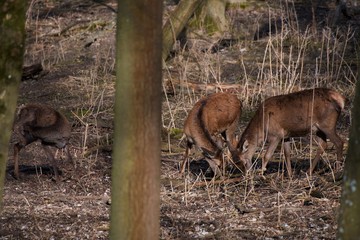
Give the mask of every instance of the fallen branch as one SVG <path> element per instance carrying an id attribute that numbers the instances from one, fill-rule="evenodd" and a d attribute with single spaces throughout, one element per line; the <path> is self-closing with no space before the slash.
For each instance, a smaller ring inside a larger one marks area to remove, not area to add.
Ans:
<path id="1" fill-rule="evenodd" d="M 193 92 L 197 93 L 202 92 L 214 93 L 219 91 L 236 93 L 241 92 L 243 88 L 240 84 L 236 84 L 214 83 L 197 83 L 188 81 L 180 80 L 167 80 L 165 79 L 166 92 L 171 93 L 171 92 L 175 93 L 177 88 L 183 88 L 187 89 L 188 88 Z"/>
<path id="2" fill-rule="evenodd" d="M 243 180 L 245 178 L 241 177 L 235 177 L 237 178 L 223 179 L 215 180 L 198 182 L 192 183 L 187 183 L 188 186 L 195 187 L 200 187 L 212 185 L 216 185 L 234 183 L 239 182 Z M 183 183 L 183 180 L 175 179 L 165 179 L 161 182 L 165 185 L 170 185 L 174 187 L 175 188 L 185 188 L 185 183 Z M 182 181 L 181 182 L 181 183 L 178 182 Z M 178 185 L 176 184 L 179 183 Z"/>

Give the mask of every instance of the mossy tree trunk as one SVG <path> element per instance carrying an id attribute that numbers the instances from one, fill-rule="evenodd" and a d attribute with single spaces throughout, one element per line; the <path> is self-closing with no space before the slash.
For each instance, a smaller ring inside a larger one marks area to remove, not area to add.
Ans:
<path id="1" fill-rule="evenodd" d="M 211 35 L 218 33 L 222 34 L 221 33 L 228 30 L 229 26 L 228 20 L 226 19 L 225 12 L 227 1 L 225 0 L 207 0 L 204 6 L 201 10 L 200 16 L 199 21 L 200 19 L 201 24 L 205 29 L 208 34 Z"/>
<path id="2" fill-rule="evenodd" d="M 0 124 L 1 128 L 0 141 L 0 209 L 3 192 L 4 181 L 5 175 L 6 163 L 8 156 L 8 150 L 14 115 L 16 107 L 18 94 L 18 89 L 22 73 L 25 33 L 25 14 L 27 1 L 19 0 L 2 0 L 0 3 Z"/>
<path id="3" fill-rule="evenodd" d="M 337 239 L 358 239 L 360 235 L 360 171 L 360 131 L 360 85 L 358 79 L 352 113 L 352 125 L 350 129 L 349 146 L 346 158 L 345 165 L 344 182 L 342 191 L 341 202 L 338 225 L 338 230 Z"/>
<path id="4" fill-rule="evenodd" d="M 190 25 L 186 35 L 190 33 L 194 32 L 198 29 L 204 30 L 209 36 L 216 35 L 222 35 L 223 32 L 228 31 L 229 25 L 227 18 L 226 20 L 225 11 L 229 0 L 182 0 L 174 11 L 172 12 L 163 29 L 163 42 L 164 44 L 162 57 L 164 61 L 167 59 L 176 39 L 186 26 Z"/>
<path id="5" fill-rule="evenodd" d="M 181 0 L 179 4 L 175 10 L 170 14 L 169 18 L 165 24 L 163 28 L 163 44 L 162 57 L 165 62 L 177 38 L 180 33 L 184 28 L 193 14 L 200 5 L 204 0 Z"/>
<path id="6" fill-rule="evenodd" d="M 116 44 L 116 52 L 117 56 L 116 69 L 115 130 L 114 135 L 112 181 L 112 196 L 110 234 L 110 239 L 159 239 L 160 193 L 160 137 L 161 115 L 161 84 L 162 70 L 161 66 L 162 36 L 162 1 L 132 0 L 118 1 L 118 10 Z"/>

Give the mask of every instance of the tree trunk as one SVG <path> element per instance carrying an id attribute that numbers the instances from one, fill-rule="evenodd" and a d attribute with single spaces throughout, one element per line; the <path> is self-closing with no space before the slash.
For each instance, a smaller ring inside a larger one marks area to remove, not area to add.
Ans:
<path id="1" fill-rule="evenodd" d="M 209 36 L 216 37 L 215 41 L 219 40 L 223 33 L 229 30 L 229 24 L 227 18 L 226 20 L 225 12 L 227 4 L 239 4 L 245 0 L 182 0 L 177 7 L 171 14 L 163 29 L 163 48 L 162 57 L 165 62 L 168 57 L 170 52 L 178 36 L 185 28 L 187 24 L 189 27 L 184 35 L 190 38 L 198 38 L 198 35 L 205 33 Z"/>
<path id="2" fill-rule="evenodd" d="M 26 1 L 20 0 L 4 0 L 0 2 L 0 82 L 0 124 L 2 131 L 0 135 L 0 209 L 3 192 L 4 181 L 5 175 L 6 163 L 8 156 L 9 141 L 12 129 L 13 120 L 17 102 L 18 90 L 22 73 L 25 33 L 25 19 Z"/>
<path id="3" fill-rule="evenodd" d="M 356 85 L 355 94 L 355 98 L 353 103 L 352 116 L 352 125 L 350 129 L 348 149 L 345 164 L 341 202 L 338 225 L 337 239 L 357 239 L 360 235 L 360 227 L 359 229 L 360 221 L 360 187 L 358 183 L 360 183 L 360 163 L 359 159 L 360 153 L 360 144 L 359 140 L 360 130 L 360 85 L 358 80 Z M 359 69 L 358 74 L 360 73 Z"/>
<path id="4" fill-rule="evenodd" d="M 202 25 L 205 27 L 206 31 L 209 35 L 211 35 L 224 32 L 228 30 L 229 26 L 228 22 L 225 16 L 226 1 L 224 0 L 207 0 L 204 8 L 202 8 L 202 11 L 200 15 L 200 21 L 202 21 Z"/>
<path id="5" fill-rule="evenodd" d="M 161 66 L 162 36 L 162 1 L 128 0 L 118 1 L 118 11 L 116 43 L 117 52 L 116 72 L 117 70 L 115 109 L 115 125 L 112 176 L 112 194 L 110 239 L 159 239 L 160 191 L 160 137 L 161 115 L 161 84 L 162 70 Z"/>
<path id="6" fill-rule="evenodd" d="M 163 28 L 163 42 L 162 58 L 165 62 L 177 38 L 180 33 L 184 28 L 193 14 L 203 1 L 204 0 L 182 0 L 177 7 L 171 14 L 169 18 Z"/>
<path id="7" fill-rule="evenodd" d="M 359 139 L 360 133 L 360 86 L 359 81 L 357 83 L 355 97 L 352 112 L 352 125 L 350 129 L 349 140 L 349 145 L 348 152 L 346 157 L 345 166 L 344 180 L 341 199 L 341 203 L 339 217 L 337 239 L 358 239 L 360 235 L 360 184 L 360 163 L 359 159 L 360 153 L 360 143 Z"/>

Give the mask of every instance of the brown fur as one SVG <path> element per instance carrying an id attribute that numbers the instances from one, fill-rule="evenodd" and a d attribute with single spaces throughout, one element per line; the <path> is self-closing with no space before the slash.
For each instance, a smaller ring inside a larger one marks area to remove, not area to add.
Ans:
<path id="1" fill-rule="evenodd" d="M 342 161 L 343 142 L 336 132 L 336 123 L 345 103 L 345 98 L 340 94 L 334 90 L 323 88 L 316 88 L 297 92 L 285 95 L 280 95 L 266 99 L 260 106 L 252 119 L 243 133 L 238 146 L 240 150 L 240 159 L 249 163 L 255 152 L 257 146 L 266 141 L 270 143 L 262 162 L 262 170 L 265 171 L 267 163 L 272 156 L 279 142 L 284 139 L 284 148 L 287 170 L 290 177 L 292 174 L 290 160 L 290 144 L 287 138 L 294 137 L 298 137 L 306 135 L 313 129 L 315 130 L 315 139 L 319 147 L 316 156 L 310 166 L 309 173 L 312 173 L 326 146 L 326 139 L 329 138 L 335 145 L 337 152 L 337 161 Z"/>
<path id="2" fill-rule="evenodd" d="M 228 147 L 233 156 L 238 156 L 235 154 L 236 146 L 235 132 L 238 126 L 241 113 L 241 103 L 235 95 L 227 93 L 216 93 L 201 99 L 194 105 L 185 122 L 184 129 L 187 143 L 184 160 L 181 169 L 181 173 L 184 172 L 190 150 L 194 144 L 201 149 L 206 158 L 215 162 L 217 166 L 221 163 L 220 158 L 223 147 L 223 142 L 219 136 L 221 134 L 225 138 Z"/>
<path id="3" fill-rule="evenodd" d="M 71 133 L 71 126 L 65 116 L 52 108 L 45 105 L 37 104 L 30 104 L 20 107 L 14 125 L 14 132 L 16 140 L 14 144 L 14 176 L 19 179 L 18 154 L 21 149 L 27 145 L 35 141 L 40 140 L 45 151 L 48 157 L 51 161 L 54 169 L 55 177 L 58 178 L 58 173 L 54 156 L 49 147 L 53 146 L 59 149 L 65 148 L 68 158 L 72 159 L 67 146 Z"/>

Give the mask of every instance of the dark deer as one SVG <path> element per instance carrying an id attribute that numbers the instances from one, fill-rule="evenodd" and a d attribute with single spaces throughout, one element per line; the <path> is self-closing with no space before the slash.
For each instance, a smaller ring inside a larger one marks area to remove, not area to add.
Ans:
<path id="1" fill-rule="evenodd" d="M 69 150 L 67 146 L 71 133 L 71 126 L 65 116 L 52 108 L 45 105 L 37 104 L 27 104 L 27 105 L 20 107 L 14 123 L 14 133 L 15 137 L 14 148 L 14 172 L 15 178 L 19 179 L 19 174 L 18 157 L 19 151 L 27 145 L 35 141 L 40 140 L 47 156 L 51 161 L 53 167 L 56 180 L 58 180 L 58 176 L 59 176 L 56 162 L 50 147 L 52 146 L 60 149 L 64 148 L 66 152 L 68 159 L 72 160 Z"/>
<path id="2" fill-rule="evenodd" d="M 289 138 L 305 136 L 314 130 L 315 135 L 315 139 L 318 145 L 318 149 L 315 157 L 312 161 L 308 172 L 311 175 L 323 152 L 326 147 L 326 139 L 328 138 L 335 146 L 337 153 L 337 161 L 342 161 L 343 142 L 336 132 L 336 124 L 339 116 L 345 105 L 345 98 L 340 94 L 334 90 L 323 88 L 316 88 L 268 98 L 261 104 L 254 116 L 241 136 L 238 146 L 240 153 L 239 158 L 249 166 L 257 146 L 265 142 L 269 143 L 268 148 L 262 160 L 262 173 L 266 170 L 267 163 L 272 156 L 276 148 L 280 141 L 284 140 L 284 150 L 288 174 L 291 178 L 292 173 L 290 155 L 290 145 Z"/>
<path id="3" fill-rule="evenodd" d="M 181 173 L 185 172 L 185 167 L 188 160 L 188 156 L 193 145 L 196 145 L 202 152 L 205 157 L 208 161 L 215 174 L 220 174 L 216 171 L 222 162 L 220 159 L 224 144 L 224 138 L 230 151 L 231 155 L 237 157 L 235 132 L 239 124 L 242 104 L 235 95 L 227 93 L 216 93 L 201 99 L 194 105 L 185 122 L 184 128 L 184 132 L 186 136 L 186 149 L 184 159 L 181 168 Z"/>

